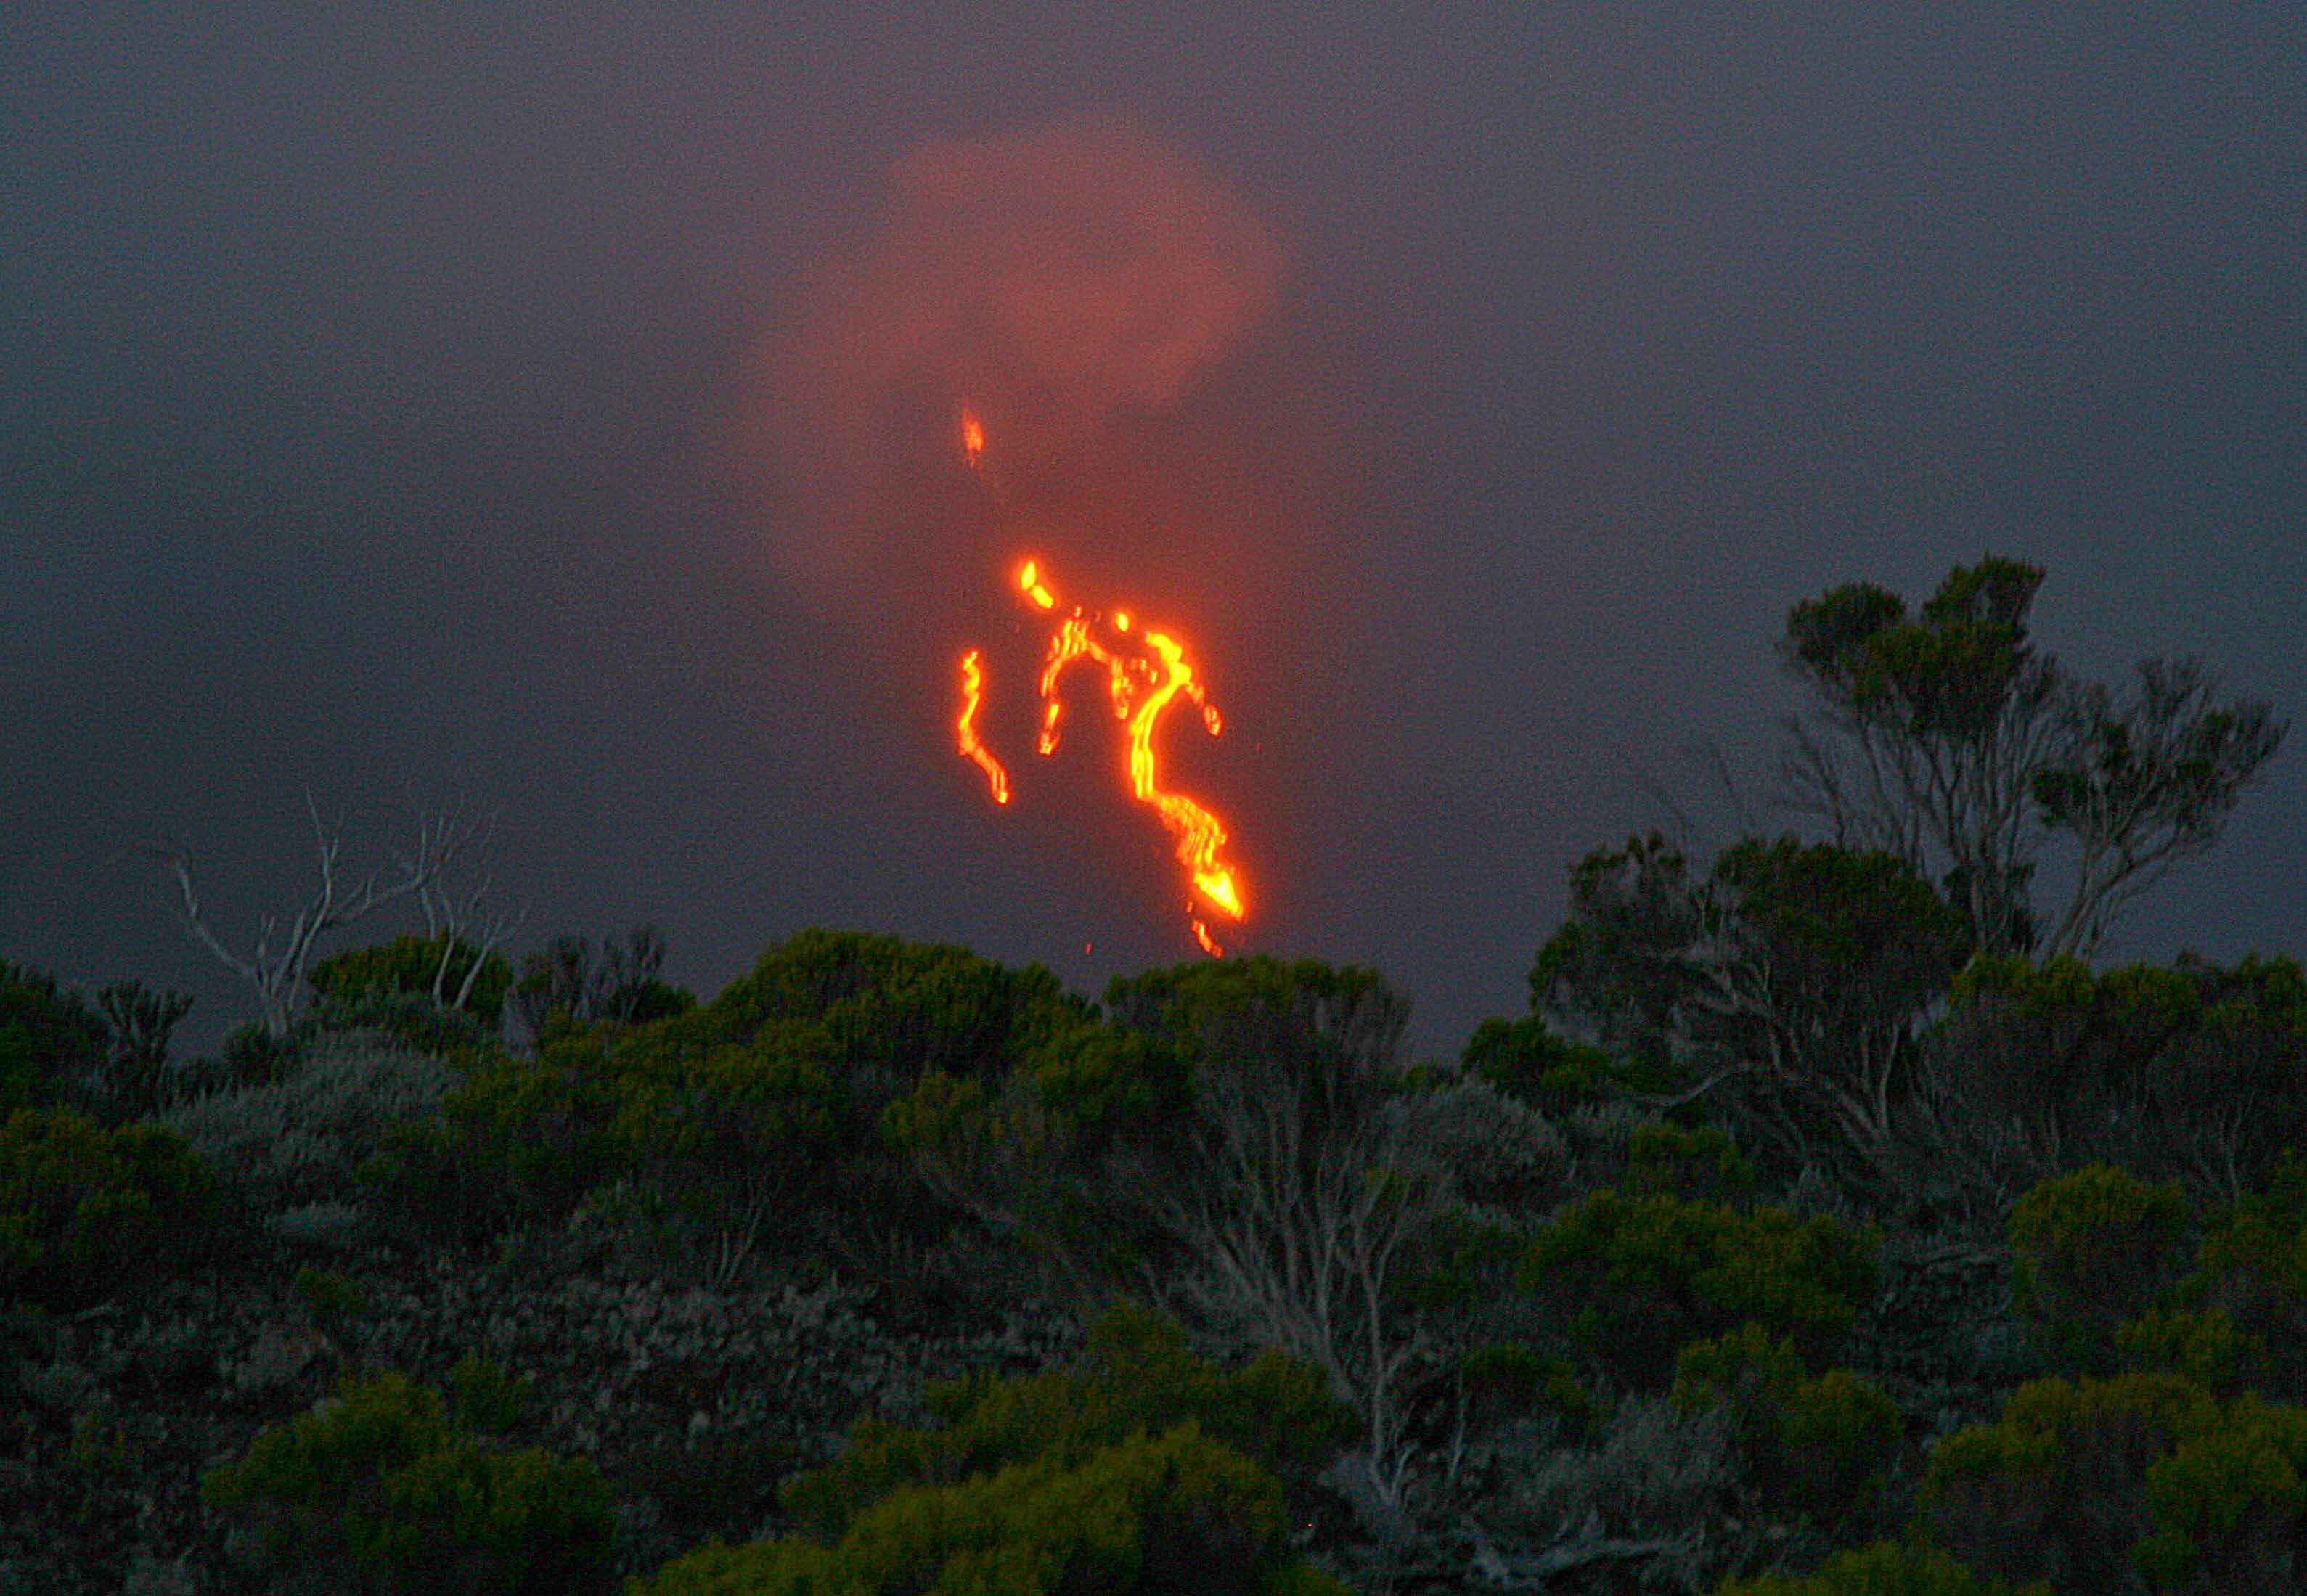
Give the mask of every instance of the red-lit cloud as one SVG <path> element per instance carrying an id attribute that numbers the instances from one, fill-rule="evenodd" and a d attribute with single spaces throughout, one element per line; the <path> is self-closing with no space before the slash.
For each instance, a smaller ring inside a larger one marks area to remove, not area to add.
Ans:
<path id="1" fill-rule="evenodd" d="M 880 554 L 933 536 L 924 484 L 952 465 L 940 452 L 953 406 L 965 398 L 980 408 L 1010 459 L 1083 439 L 1119 411 L 1158 411 L 1175 403 L 1258 322 L 1274 297 L 1281 254 L 1267 227 L 1192 161 L 1119 124 L 1085 123 L 1012 136 L 921 145 L 896 163 L 887 211 L 875 233 L 811 275 L 786 326 L 759 345 L 730 453 L 776 508 L 766 531 L 778 568 L 802 584 L 841 584 L 873 571 Z"/>

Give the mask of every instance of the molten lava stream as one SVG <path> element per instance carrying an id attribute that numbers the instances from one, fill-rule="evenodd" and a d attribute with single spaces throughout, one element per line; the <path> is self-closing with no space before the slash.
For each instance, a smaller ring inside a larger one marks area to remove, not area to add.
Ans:
<path id="1" fill-rule="evenodd" d="M 1125 778 L 1135 799 L 1154 810 L 1176 844 L 1176 854 L 1193 892 L 1213 910 L 1231 920 L 1242 920 L 1247 911 L 1239 880 L 1221 855 L 1229 836 L 1218 816 L 1191 798 L 1162 789 L 1155 742 L 1164 714 L 1181 695 L 1196 706 L 1207 734 L 1220 736 L 1223 725 L 1176 638 L 1154 630 L 1135 634 L 1126 611 L 1106 616 L 1074 605 L 1051 632 L 1039 682 L 1042 719 L 1036 751 L 1046 757 L 1057 751 L 1063 707 L 1058 690 L 1068 668 L 1085 659 L 1104 668 L 1111 709 L 1126 728 Z M 975 736 L 974 719 L 982 695 L 983 677 L 979 651 L 972 649 L 962 659 L 963 708 L 956 725 L 960 751 L 986 772 L 997 803 L 1008 802 L 1007 774 Z M 1018 572 L 1016 588 L 1022 600 L 1043 613 L 1055 613 L 1059 603 L 1038 561 L 1027 560 Z M 1197 944 L 1215 957 L 1222 951 L 1188 898 L 1189 926 Z M 1097 635 L 1101 623 L 1111 636 L 1111 643 Z"/>

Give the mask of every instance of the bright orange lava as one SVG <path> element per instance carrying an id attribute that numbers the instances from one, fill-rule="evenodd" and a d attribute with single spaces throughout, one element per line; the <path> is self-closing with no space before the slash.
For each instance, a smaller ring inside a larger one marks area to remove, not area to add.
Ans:
<path id="1" fill-rule="evenodd" d="M 1194 703 L 1209 734 L 1218 736 L 1223 725 L 1176 638 L 1154 630 L 1134 635 L 1126 612 L 1104 615 L 1076 605 L 1058 622 L 1050 638 L 1038 685 L 1043 710 L 1037 751 L 1045 756 L 1056 752 L 1063 708 L 1059 685 L 1068 666 L 1085 659 L 1104 667 L 1109 702 L 1127 730 L 1126 776 L 1135 799 L 1154 810 L 1175 841 L 1177 856 L 1199 899 L 1231 920 L 1242 919 L 1247 909 L 1238 877 L 1220 855 L 1229 837 L 1222 820 L 1194 799 L 1162 789 L 1155 741 L 1163 715 L 1180 695 Z M 957 725 L 961 752 L 988 772 L 997 803 L 1008 802 L 1006 774 L 976 738 L 973 724 L 983 689 L 979 651 L 972 649 L 962 659 L 964 708 Z M 1044 612 L 1056 611 L 1059 601 L 1038 560 L 1027 560 L 1016 573 L 1016 588 L 1022 600 Z M 1196 915 L 1188 921 L 1196 943 L 1214 957 L 1223 951 Z M 1099 637 L 1101 622 L 1112 640 Z"/>
<path id="2" fill-rule="evenodd" d="M 959 752 L 977 764 L 988 777 L 991 795 L 996 804 L 1008 804 L 1009 798 L 1006 771 L 991 751 L 982 745 L 976 734 L 974 721 L 982 697 L 982 673 L 979 651 L 972 648 L 961 660 L 963 706 L 956 724 Z"/>

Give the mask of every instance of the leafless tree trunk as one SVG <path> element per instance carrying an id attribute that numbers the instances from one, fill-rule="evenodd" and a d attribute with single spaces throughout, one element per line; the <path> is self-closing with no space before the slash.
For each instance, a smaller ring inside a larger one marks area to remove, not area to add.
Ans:
<path id="1" fill-rule="evenodd" d="M 1192 1179 L 1168 1180 L 1145 1195 L 1150 1214 L 1183 1246 L 1193 1263 L 1181 1289 L 1203 1313 L 1326 1369 L 1342 1398 L 1367 1421 L 1368 1475 L 1383 1500 L 1398 1506 L 1414 1453 L 1408 1441 L 1407 1380 L 1435 1347 L 1424 1326 L 1404 1312 L 1392 1294 L 1407 1250 L 1454 1205 L 1451 1173 L 1420 1145 L 1418 1097 L 1367 1103 L 1368 1113 L 1309 1111 L 1308 1094 L 1282 1068 L 1205 1068 L 1197 1088 Z"/>
<path id="2" fill-rule="evenodd" d="M 319 884 L 284 924 L 277 914 L 261 917 L 253 943 L 246 952 L 236 951 L 211 927 L 190 854 L 184 850 L 150 845 L 145 851 L 167 867 L 181 892 L 183 920 L 190 935 L 255 991 L 264 1029 L 276 1037 L 287 1032 L 305 1001 L 308 974 L 320 940 L 402 899 L 436 894 L 450 864 L 473 839 L 474 830 L 454 811 L 420 817 L 411 851 L 395 857 L 392 874 L 382 877 L 373 871 L 353 884 L 343 872 L 342 821 L 324 822 L 310 793 L 304 799 L 313 829 Z"/>

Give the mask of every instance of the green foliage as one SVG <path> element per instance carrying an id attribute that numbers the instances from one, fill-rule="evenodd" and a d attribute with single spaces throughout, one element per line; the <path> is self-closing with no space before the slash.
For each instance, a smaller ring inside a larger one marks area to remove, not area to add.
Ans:
<path id="1" fill-rule="evenodd" d="M 1754 1165 L 1740 1154 L 1729 1134 L 1715 1127 L 1689 1128 L 1666 1120 L 1637 1127 L 1629 1137 L 1622 1189 L 1634 1196 L 1671 1196 L 1689 1200 L 1734 1204 L 1752 1193 L 1757 1180 Z"/>
<path id="2" fill-rule="evenodd" d="M 1394 1058 L 1408 1014 L 1408 1002 L 1373 970 L 1308 961 L 1289 963 L 1259 956 L 1175 965 L 1112 981 L 1106 994 L 1106 1008 L 1117 1024 L 1167 1040 L 1199 1065 L 1245 1057 L 1290 1060 L 1299 1067 L 1331 1073 L 1365 1072 Z"/>
<path id="3" fill-rule="evenodd" d="M 686 1013 L 696 1006 L 695 995 L 660 978 L 665 950 L 663 937 L 651 924 L 632 928 L 622 942 L 606 939 L 596 948 L 588 936 L 562 936 L 524 957 L 511 999 L 526 1027 L 539 1044 L 604 1023 L 620 1025 L 641 1025 Z"/>
<path id="4" fill-rule="evenodd" d="M 622 1105 L 610 1082 L 595 1068 L 599 1045 L 580 1042 L 541 1059 L 501 1054 L 446 1093 L 433 1119 L 399 1126 L 383 1134 L 376 1154 L 359 1168 L 361 1183 L 372 1189 L 395 1231 L 466 1240 L 490 1236 L 512 1220 L 558 1218 L 618 1171 L 621 1145 L 613 1127 Z"/>
<path id="5" fill-rule="evenodd" d="M 1864 1548 L 1841 1551 L 1828 1558 L 1814 1574 L 1805 1576 L 1765 1575 L 1753 1579 L 1733 1579 L 1718 1587 L 1712 1596 L 2054 1596 L 2050 1585 L 2040 1580 L 2017 1588 L 2003 1581 L 1976 1576 L 1941 1549 L 1882 1540 Z"/>
<path id="6" fill-rule="evenodd" d="M 2035 1186 L 2015 1205 L 2007 1227 L 2012 1251 L 2013 1312 L 2043 1326 L 2071 1366 L 2092 1373 L 2112 1372 L 2112 1340 L 2117 1324 L 2143 1305 L 2176 1274 L 2188 1205 L 2178 1181 L 2151 1188 L 2119 1168 L 2097 1163 L 2071 1174 Z"/>
<path id="7" fill-rule="evenodd" d="M 1087 1344 L 1071 1366 L 1008 1382 L 981 1375 L 930 1386 L 925 1400 L 939 1421 L 932 1429 L 906 1429 L 868 1414 L 852 1428 L 849 1448 L 830 1464 L 787 1482 L 781 1497 L 802 1525 L 824 1537 L 838 1536 L 867 1505 L 902 1487 L 940 1484 L 1043 1458 L 1072 1464 L 1131 1435 L 1165 1431 L 1188 1420 L 1275 1474 L 1294 1498 L 1354 1429 L 1352 1418 L 1329 1395 L 1326 1377 L 1309 1366 L 1269 1351 L 1230 1374 L 1191 1353 L 1180 1327 L 1140 1308 L 1111 1310 L 1093 1325 Z"/>
<path id="8" fill-rule="evenodd" d="M 564 1462 L 539 1449 L 505 1450 L 485 1446 L 450 1424 L 438 1394 L 389 1370 L 366 1380 L 343 1379 L 333 1398 L 314 1411 L 259 1432 L 243 1460 L 213 1470 L 202 1482 L 202 1497 L 213 1506 L 235 1509 L 262 1528 L 267 1560 L 284 1570 L 341 1568 L 354 1589 L 382 1593 L 439 1583 L 442 1588 L 543 1596 L 605 1588 L 612 1523 L 607 1484 L 588 1461 Z"/>
<path id="9" fill-rule="evenodd" d="M 2250 958 L 2226 969 L 2186 957 L 2169 967 L 2129 965 L 2095 974 L 2071 957 L 2035 962 L 2014 956 L 1976 962 L 1952 987 L 1950 1011 L 1931 1051 L 1940 1095 L 1960 1114 L 1996 1125 L 2019 1117 L 2044 1145 L 2083 1150 L 2145 1171 L 2200 1175 L 2217 1170 L 2238 1188 L 2264 1176 L 2282 1146 L 2307 1139 L 2307 977 L 2293 960 Z"/>
<path id="10" fill-rule="evenodd" d="M 2045 573 L 2039 568 L 1989 554 L 1975 567 L 1956 567 L 1913 620 L 1899 597 L 1868 582 L 1848 583 L 1792 607 L 1787 622 L 1784 651 L 1788 663 L 1849 711 L 1919 740 L 1986 734 L 2025 678 L 2033 653 L 2027 629 L 2028 614 Z"/>
<path id="11" fill-rule="evenodd" d="M 469 1354 L 456 1364 L 450 1371 L 450 1412 L 457 1425 L 480 1434 L 502 1435 L 516 1427 L 534 1394 L 535 1381 L 527 1376 L 514 1377 L 491 1360 Z"/>
<path id="12" fill-rule="evenodd" d="M 2071 1383 L 2059 1377 L 2024 1385 L 2006 1401 L 1999 1420 L 1951 1435 L 1936 1449 L 1923 1481 L 1919 1506 L 1936 1537 L 1970 1566 L 2011 1579 L 2045 1578 L 2059 1596 L 2131 1588 L 2141 1575 L 2154 1592 L 2276 1593 L 2294 1589 L 2294 1571 L 2307 1552 L 2307 1495 L 2299 1480 L 2307 1461 L 2307 1410 L 2269 1406 L 2250 1392 L 2225 1404 L 2184 1376 L 2156 1371 Z"/>
<path id="13" fill-rule="evenodd" d="M 1462 1052 L 1462 1068 L 1497 1090 L 1555 1118 L 1564 1117 L 1578 1107 L 1599 1100 L 1608 1086 L 1638 1093 L 1665 1090 L 1675 1078 L 1615 1056 L 1599 1047 L 1557 1034 L 1536 1014 L 1511 1020 L 1493 1017 L 1481 1022 Z"/>
<path id="14" fill-rule="evenodd" d="M 2226 1408 L 2217 1429 L 2187 1436 L 2148 1467 L 2145 1493 L 2156 1528 L 2134 1550 L 2138 1565 L 2160 1589 L 2231 1592 L 2294 1589 L 2307 1551 L 2307 1409 L 2267 1405 L 2248 1393 Z"/>
<path id="15" fill-rule="evenodd" d="M 109 1130 L 70 1109 L 17 1109 L 0 1128 L 0 1294 L 60 1307 L 80 1306 L 120 1287 L 146 1286 L 172 1269 L 204 1255 L 219 1219 L 214 1179 L 179 1136 L 143 1124 Z"/>
<path id="16" fill-rule="evenodd" d="M 113 1124 L 153 1115 L 175 1104 L 202 1084 L 205 1071 L 170 1067 L 169 1051 L 174 1030 L 194 1006 L 192 996 L 175 991 L 154 992 L 133 981 L 109 984 L 98 992 L 98 1004 L 109 1033 L 107 1057 L 97 1091 L 105 1118 Z"/>
<path id="17" fill-rule="evenodd" d="M 506 995 L 513 981 L 510 965 L 499 953 L 483 951 L 447 933 L 433 937 L 402 936 L 383 943 L 339 953 L 313 966 L 307 977 L 314 991 L 329 1004 L 356 1014 L 365 1001 L 380 997 L 419 997 L 472 1014 L 493 1031 L 501 1023 Z"/>
<path id="18" fill-rule="evenodd" d="M 1898 596 L 1867 582 L 1847 583 L 1791 607 L 1780 648 L 1783 664 L 1822 699 L 1831 721 L 1866 749 L 1871 768 L 1897 771 L 1893 791 L 1869 785 L 1889 813 L 1839 793 L 1835 781 L 1813 778 L 1817 802 L 1840 831 L 1857 828 L 1889 842 L 1909 866 L 1920 867 L 1925 837 L 1939 845 L 1950 866 L 1949 885 L 1977 944 L 1996 953 L 2030 945 L 2037 932 L 2028 891 L 2032 860 L 2012 837 L 2034 771 L 2011 747 L 2054 701 L 2062 678 L 2030 642 L 2027 616 L 2045 573 L 2037 567 L 1989 554 L 1974 567 L 1957 567 L 1915 615 Z"/>
<path id="19" fill-rule="evenodd" d="M 2187 1377 L 2224 1400 L 2245 1386 L 2263 1390 L 2271 1383 L 2272 1367 L 2269 1345 L 2263 1336 L 2242 1330 L 2226 1309 L 2172 1312 L 2151 1308 L 2144 1314 L 2116 1327 L 2114 1339 L 2119 1351 L 2138 1369 L 2174 1372 Z"/>
<path id="20" fill-rule="evenodd" d="M 309 1018 L 287 1031 L 277 1033 L 260 1024 L 253 1023 L 236 1027 L 224 1037 L 219 1048 L 219 1066 L 223 1082 L 233 1085 L 252 1086 L 276 1084 L 289 1078 L 304 1060 L 313 1029 Z"/>
<path id="21" fill-rule="evenodd" d="M 1902 1423 L 1896 1404 L 1878 1388 L 1837 1369 L 1816 1379 L 1805 1378 L 1792 1341 L 1750 1322 L 1720 1340 L 1693 1343 L 1677 1354 L 1670 1403 L 1685 1415 L 1728 1403 L 1732 1442 L 1768 1513 L 1788 1521 L 1838 1524 L 1872 1506 L 1886 1480 L 1885 1461 L 1901 1437 Z"/>
<path id="22" fill-rule="evenodd" d="M 107 1034 L 102 1020 L 76 995 L 62 991 L 52 975 L 0 959 L 0 1113 L 52 1103 L 74 1078 L 103 1065 Z"/>
<path id="23" fill-rule="evenodd" d="M 2262 1186 L 2211 1216 L 2188 1274 L 2174 1286 L 2167 1308 L 2226 1314 L 2245 1342 L 2241 1349 L 2246 1362 L 2238 1374 L 2268 1399 L 2307 1403 L 2307 1164 L 2287 1147 Z"/>
<path id="24" fill-rule="evenodd" d="M 1934 854 L 1950 897 L 1985 953 L 2092 954 L 2118 912 L 2174 862 L 2212 846 L 2244 789 L 2261 774 L 2285 734 L 2263 701 L 2217 701 L 2216 682 L 2192 660 L 2148 659 L 2139 667 L 2137 689 L 2119 700 L 2105 687 L 2073 677 L 2033 646 L 2028 622 L 2042 570 L 1990 553 L 1974 566 L 1955 568 L 1918 613 L 1875 585 L 1850 582 L 1791 608 L 1780 649 L 1786 666 L 1818 695 L 1824 725 L 1797 723 L 1786 766 L 1799 802 L 1830 822 L 1837 835 L 1885 846 L 1917 871 Z M 2040 914 L 2032 900 L 2036 859 L 2054 836 L 2073 845 L 2072 894 L 2063 911 Z"/>
<path id="25" fill-rule="evenodd" d="M 1740 1110 L 1791 1170 L 1822 1148 L 1870 1147 L 1887 1136 L 1892 1104 L 1905 1091 L 1907 1058 L 1918 1024 L 1968 950 L 1963 926 L 1931 888 L 1890 854 L 1754 838 L 1723 852 L 1702 881 L 1679 851 L 1655 833 L 1589 855 L 1573 871 L 1568 922 L 1540 950 L 1531 974 L 1534 1007 L 1654 1072 L 1736 1077 L 1750 1102 Z"/>
<path id="26" fill-rule="evenodd" d="M 1155 1436 L 1137 1433 L 1068 1463 L 1053 1454 L 948 1481 L 900 1487 L 858 1513 L 832 1547 L 804 1540 L 708 1547 L 630 1586 L 630 1596 L 1064 1596 L 1091 1591 L 1129 1596 L 1345 1596 L 1344 1587 L 1311 1569 L 1287 1549 L 1282 1493 L 1271 1476 L 1188 1420 Z"/>
<path id="27" fill-rule="evenodd" d="M 910 944 L 893 938 L 811 930 L 776 947 L 696 1015 L 700 1034 L 727 1040 L 746 1039 L 776 1022 L 805 1022 L 821 1027 L 842 1077 L 869 1106 L 868 1125 L 885 1105 L 929 1069 L 967 1078 L 997 1075 L 1054 1034 L 1087 1016 L 1087 1007 L 1064 992 L 1053 975 L 1038 965 L 1014 972 L 956 947 Z"/>
<path id="28" fill-rule="evenodd" d="M 378 1153 L 395 1128 L 425 1120 L 436 1111 L 453 1077 L 440 1059 L 392 1047 L 371 1047 L 339 1039 L 285 1078 L 269 1085 L 232 1087 L 194 1098 L 164 1113 L 159 1122 L 182 1137 L 216 1173 L 220 1186 L 250 1213 L 275 1219 L 292 1209 L 354 1197 L 357 1170 Z"/>
<path id="29" fill-rule="evenodd" d="M 1793 1338 L 1812 1359 L 1851 1324 L 1877 1285 L 1878 1229 L 1855 1232 L 1824 1216 L 1800 1218 L 1783 1207 L 1765 1206 L 1748 1211 L 1670 1197 L 1631 1197 L 1606 1188 L 1558 1215 L 1531 1239 L 1521 1263 L 1517 1283 L 1558 1317 L 1607 1371 L 1634 1390 L 1658 1390 L 1668 1384 L 1676 1351 L 1688 1342 L 1722 1334 L 1749 1319 Z"/>

